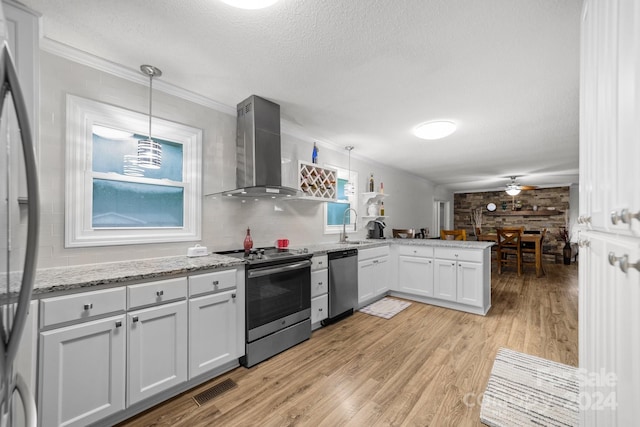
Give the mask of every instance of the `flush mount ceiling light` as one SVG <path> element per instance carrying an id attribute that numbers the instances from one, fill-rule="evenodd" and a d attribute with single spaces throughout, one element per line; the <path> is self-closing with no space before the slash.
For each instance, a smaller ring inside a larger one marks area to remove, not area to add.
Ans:
<path id="1" fill-rule="evenodd" d="M 429 140 L 434 140 L 438 139 L 443 138 L 450 135 L 455 132 L 457 126 L 454 122 L 450 121 L 432 121 L 423 123 L 417 126 L 413 130 L 413 134 L 419 138 Z"/>
<path id="2" fill-rule="evenodd" d="M 138 166 L 148 169 L 158 169 L 161 167 L 162 153 L 162 147 L 160 143 L 153 141 L 151 132 L 152 112 L 152 83 L 154 77 L 160 77 L 162 74 L 161 70 L 151 65 L 141 65 L 140 68 L 141 72 L 149 77 L 149 131 L 147 140 L 138 140 Z"/>
<path id="3" fill-rule="evenodd" d="M 279 0 L 220 0 L 229 5 L 237 8 L 246 9 L 250 9 L 252 10 L 265 8 L 274 4 Z"/>

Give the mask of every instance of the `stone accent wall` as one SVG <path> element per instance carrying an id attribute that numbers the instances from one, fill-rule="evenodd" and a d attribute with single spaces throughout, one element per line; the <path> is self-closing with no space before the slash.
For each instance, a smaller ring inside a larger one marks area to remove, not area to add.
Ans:
<path id="1" fill-rule="evenodd" d="M 537 204 L 538 210 L 545 210 L 549 207 L 555 207 L 554 215 L 532 216 L 520 215 L 506 216 L 498 215 L 503 212 L 502 205 L 506 201 L 506 210 L 512 212 L 512 198 L 503 191 L 468 193 L 462 193 L 454 194 L 454 229 L 464 228 L 469 236 L 475 236 L 471 219 L 472 209 L 483 208 L 482 227 L 483 232 L 494 231 L 496 227 L 513 226 L 524 226 L 526 230 L 539 230 L 543 228 L 548 229 L 543 245 L 544 253 L 551 255 L 561 254 L 564 243 L 558 239 L 557 235 L 561 227 L 565 227 L 565 215 L 556 212 L 569 212 L 569 186 L 522 191 L 514 200 L 521 202 L 523 211 L 532 210 L 533 206 Z M 491 202 L 497 205 L 496 215 L 489 215 L 486 206 Z"/>

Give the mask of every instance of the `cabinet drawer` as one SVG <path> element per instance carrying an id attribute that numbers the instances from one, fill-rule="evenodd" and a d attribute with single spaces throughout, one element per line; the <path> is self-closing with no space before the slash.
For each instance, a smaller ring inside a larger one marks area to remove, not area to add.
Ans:
<path id="1" fill-rule="evenodd" d="M 312 299 L 311 302 L 311 323 L 314 324 L 328 317 L 328 296 L 329 295 L 325 294 Z"/>
<path id="2" fill-rule="evenodd" d="M 358 249 L 358 260 L 360 261 L 368 259 L 380 257 L 384 256 L 388 256 L 390 252 L 389 250 L 389 246 L 381 246 L 381 247 L 362 249 Z"/>
<path id="3" fill-rule="evenodd" d="M 311 269 L 312 271 L 329 268 L 328 267 L 328 256 L 326 255 L 315 255 L 311 258 L 312 266 L 311 264 Z"/>
<path id="4" fill-rule="evenodd" d="M 435 248 L 435 258 L 444 259 L 448 259 L 460 261 L 483 262 L 483 251 L 481 250 L 455 249 L 457 248 Z"/>
<path id="5" fill-rule="evenodd" d="M 236 278 L 237 270 L 234 269 L 192 276 L 189 277 L 189 295 L 192 297 L 197 295 L 231 289 L 236 287 Z"/>
<path id="6" fill-rule="evenodd" d="M 129 301 L 128 308 L 131 309 L 138 307 L 186 298 L 187 290 L 187 277 L 172 279 L 136 285 L 128 286 L 128 295 Z"/>
<path id="7" fill-rule="evenodd" d="M 44 327 L 64 322 L 83 320 L 91 317 L 125 310 L 126 306 L 126 287 L 120 287 L 99 291 L 93 291 L 57 297 L 49 298 L 41 300 L 41 327 Z"/>
<path id="8" fill-rule="evenodd" d="M 311 296 L 312 298 L 322 294 L 326 294 L 328 291 L 328 272 L 327 268 L 322 270 L 312 271 L 311 276 Z"/>
<path id="9" fill-rule="evenodd" d="M 398 249 L 398 254 L 401 255 L 421 257 L 433 257 L 434 251 L 434 247 L 429 247 L 413 245 L 401 245 Z"/>

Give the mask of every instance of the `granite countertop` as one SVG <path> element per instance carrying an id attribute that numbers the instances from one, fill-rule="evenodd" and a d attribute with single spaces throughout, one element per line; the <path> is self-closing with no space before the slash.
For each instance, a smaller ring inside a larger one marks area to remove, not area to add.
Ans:
<path id="1" fill-rule="evenodd" d="M 39 297 L 51 293 L 78 290 L 95 286 L 106 285 L 112 286 L 131 282 L 165 278 L 202 271 L 224 268 L 228 268 L 245 264 L 243 260 L 216 254 L 212 254 L 202 257 L 192 257 L 180 256 L 166 257 L 117 262 L 39 269 L 36 274 L 33 295 Z M 342 243 L 334 242 L 294 246 L 290 248 L 300 250 L 304 249 L 313 254 L 320 255 L 345 249 L 365 249 L 396 244 L 438 247 L 449 247 L 469 249 L 483 249 L 493 246 L 494 242 L 457 241 L 430 239 L 382 239 L 378 240 L 368 239 Z M 21 277 L 19 273 L 11 274 L 10 294 L 17 293 Z M 6 289 L 6 285 L 0 282 L 0 289 Z M 2 277 L 0 281 L 6 281 L 6 277 Z"/>
<path id="2" fill-rule="evenodd" d="M 243 260 L 216 254 L 200 257 L 193 257 L 179 256 L 144 259 L 132 261 L 115 262 L 42 269 L 37 270 L 33 292 L 33 296 L 40 296 L 47 293 L 71 290 L 101 285 L 112 285 L 120 283 L 149 279 L 156 279 L 208 270 L 231 267 L 245 264 Z M 17 289 L 19 277 L 15 281 L 12 277 L 12 289 Z"/>

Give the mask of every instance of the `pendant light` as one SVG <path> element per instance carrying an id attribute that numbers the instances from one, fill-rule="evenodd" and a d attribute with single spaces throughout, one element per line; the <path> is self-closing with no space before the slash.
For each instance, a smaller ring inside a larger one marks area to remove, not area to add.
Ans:
<path id="1" fill-rule="evenodd" d="M 141 65 L 140 68 L 141 72 L 149 77 L 149 131 L 147 139 L 138 141 L 137 166 L 148 169 L 158 169 L 161 167 L 162 153 L 162 148 L 161 144 L 153 140 L 151 132 L 152 112 L 152 83 L 154 77 L 159 77 L 163 74 L 161 70 L 151 65 Z"/>
<path id="2" fill-rule="evenodd" d="M 349 154 L 348 161 L 348 180 L 344 188 L 344 192 L 346 196 L 350 196 L 355 194 L 355 187 L 351 181 L 350 168 L 350 164 L 351 152 L 354 148 L 354 146 L 346 146 L 345 149 L 348 150 Z"/>

